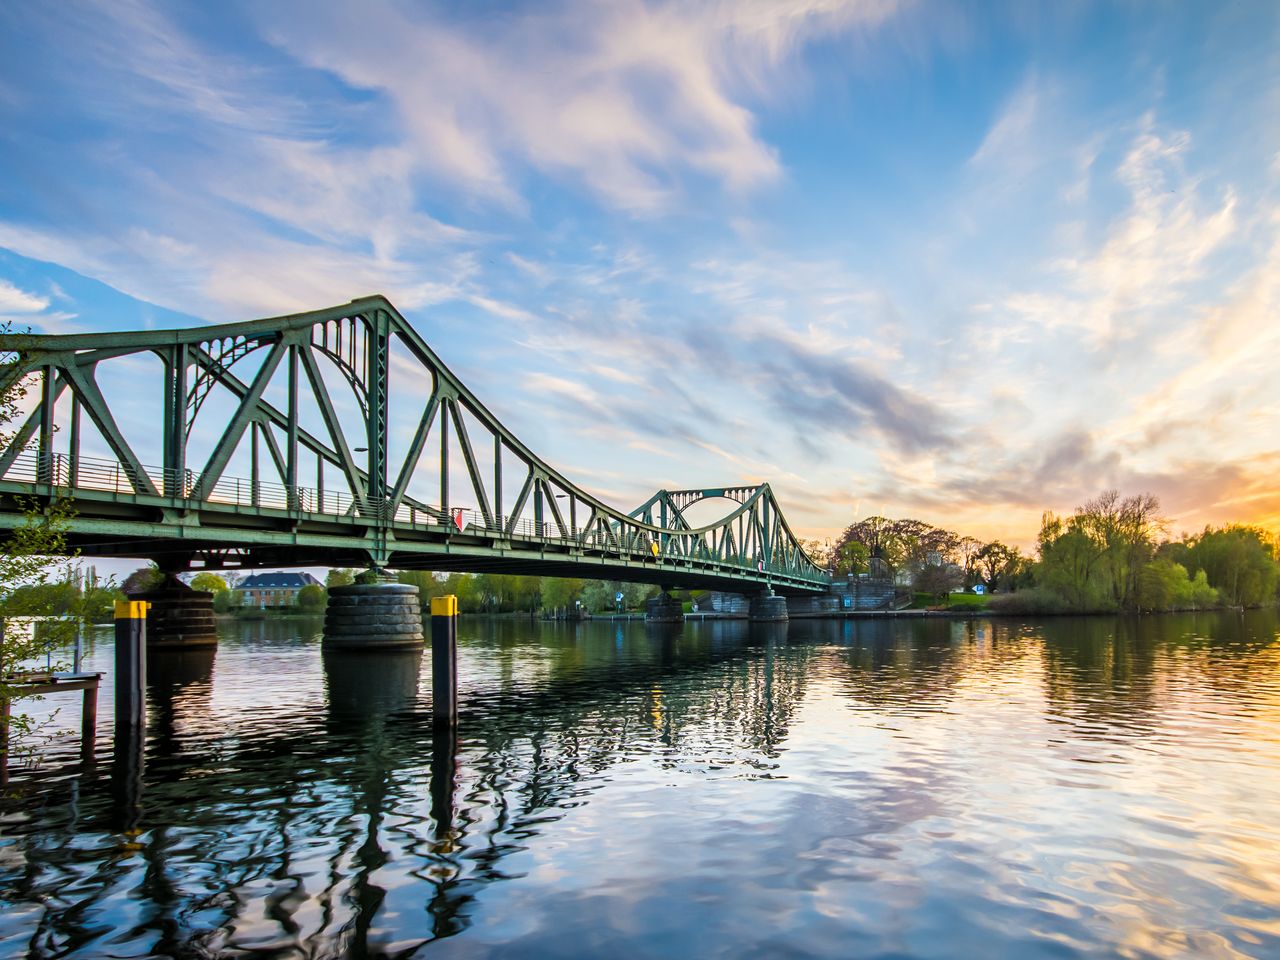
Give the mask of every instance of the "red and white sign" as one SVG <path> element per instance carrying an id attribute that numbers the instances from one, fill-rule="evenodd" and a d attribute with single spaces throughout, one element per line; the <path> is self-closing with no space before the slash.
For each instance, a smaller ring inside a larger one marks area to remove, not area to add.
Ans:
<path id="1" fill-rule="evenodd" d="M 452 517 L 454 525 L 455 525 L 460 533 L 464 530 L 463 508 L 454 508 Z"/>

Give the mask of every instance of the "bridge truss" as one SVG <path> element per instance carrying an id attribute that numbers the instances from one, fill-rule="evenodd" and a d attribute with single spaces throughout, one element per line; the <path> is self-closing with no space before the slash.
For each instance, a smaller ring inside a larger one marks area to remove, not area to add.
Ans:
<path id="1" fill-rule="evenodd" d="M 369 297 L 346 305 L 290 316 L 191 329 L 100 334 L 0 336 L 0 349 L 9 357 L 0 374 L 0 391 L 21 383 L 33 403 L 0 457 L 0 529 L 20 523 L 22 497 L 73 496 L 76 508 L 70 538 L 86 555 L 152 558 L 168 569 L 317 564 L 577 576 L 742 591 L 771 587 L 785 594 L 825 590 L 830 578 L 803 552 L 768 485 L 660 492 L 630 514 L 613 508 L 566 479 L 520 442 L 447 367 L 385 297 Z M 697 527 L 685 518 L 689 505 L 712 497 L 735 504 L 718 521 Z M 109 400 L 103 384 L 109 379 L 125 396 Z"/>

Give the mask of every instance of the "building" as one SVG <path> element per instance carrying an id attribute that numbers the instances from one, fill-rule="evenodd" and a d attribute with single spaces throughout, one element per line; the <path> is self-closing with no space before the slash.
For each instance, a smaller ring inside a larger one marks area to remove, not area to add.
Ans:
<path id="1" fill-rule="evenodd" d="M 295 605 L 299 591 L 304 587 L 311 585 L 320 585 L 318 580 L 306 572 L 276 572 L 251 574 L 235 588 L 242 596 L 244 606 L 261 608 L 281 608 Z"/>

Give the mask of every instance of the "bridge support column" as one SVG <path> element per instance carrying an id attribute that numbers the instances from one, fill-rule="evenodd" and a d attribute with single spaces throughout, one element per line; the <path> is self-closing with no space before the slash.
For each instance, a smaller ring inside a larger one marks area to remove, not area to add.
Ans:
<path id="1" fill-rule="evenodd" d="M 767 590 L 751 597 L 749 613 L 749 619 L 753 622 L 787 622 L 789 618 L 786 598 L 775 594 L 771 590 Z"/>
<path id="2" fill-rule="evenodd" d="M 422 647 L 424 643 L 422 616 L 417 586 L 380 582 L 330 588 L 324 626 L 323 645 L 324 649 L 393 650 Z"/>
<path id="3" fill-rule="evenodd" d="M 193 648 L 217 645 L 216 623 L 212 593 L 194 590 L 177 578 L 176 572 L 167 572 L 161 585 L 155 589 L 130 595 L 130 599 L 146 601 L 149 605 L 146 617 L 146 641 L 149 648 Z"/>
<path id="4" fill-rule="evenodd" d="M 684 619 L 683 608 L 682 604 L 665 591 L 663 593 L 646 601 L 645 608 L 645 623 L 681 623 Z"/>

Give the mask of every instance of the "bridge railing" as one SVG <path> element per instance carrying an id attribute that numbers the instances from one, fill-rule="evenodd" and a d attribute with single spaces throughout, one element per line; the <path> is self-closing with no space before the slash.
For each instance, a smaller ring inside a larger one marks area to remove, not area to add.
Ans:
<path id="1" fill-rule="evenodd" d="M 68 494 L 91 493 L 131 498 L 153 486 L 163 499 L 269 509 L 319 516 L 381 520 L 403 527 L 566 546 L 641 560 L 680 559 L 752 567 L 766 573 L 785 572 L 776 564 L 762 565 L 759 557 L 676 554 L 653 546 L 659 543 L 648 531 L 615 526 L 606 531 L 597 526 L 563 530 L 554 522 L 499 516 L 488 518 L 478 509 L 402 502 L 393 512 L 385 499 L 352 497 L 349 492 L 280 484 L 235 477 L 223 477 L 202 493 L 199 473 L 143 466 L 144 478 L 116 460 L 26 450 L 18 455 L 0 480 L 66 489 Z"/>

